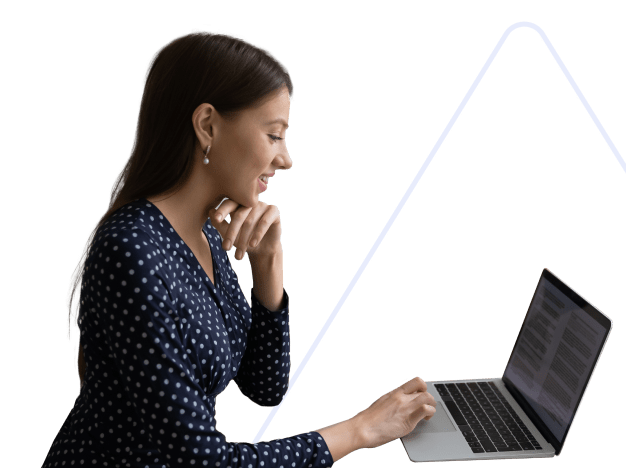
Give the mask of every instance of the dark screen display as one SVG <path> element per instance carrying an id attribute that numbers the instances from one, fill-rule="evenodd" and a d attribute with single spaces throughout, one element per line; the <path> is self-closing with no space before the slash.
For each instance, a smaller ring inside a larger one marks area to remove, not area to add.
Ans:
<path id="1" fill-rule="evenodd" d="M 563 292 L 543 274 L 514 348 L 503 378 L 513 384 L 556 438 L 562 443 L 573 417 L 587 382 L 609 331 L 571 298 Z"/>

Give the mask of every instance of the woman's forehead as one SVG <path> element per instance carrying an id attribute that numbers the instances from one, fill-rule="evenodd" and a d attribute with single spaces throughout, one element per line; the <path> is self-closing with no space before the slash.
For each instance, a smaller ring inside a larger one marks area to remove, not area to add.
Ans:
<path id="1" fill-rule="evenodd" d="M 248 117 L 252 120 L 259 122 L 265 126 L 274 125 L 276 124 L 281 125 L 285 128 L 288 128 L 290 101 L 288 93 L 280 93 L 267 100 L 261 105 L 255 108 L 249 110 Z"/>

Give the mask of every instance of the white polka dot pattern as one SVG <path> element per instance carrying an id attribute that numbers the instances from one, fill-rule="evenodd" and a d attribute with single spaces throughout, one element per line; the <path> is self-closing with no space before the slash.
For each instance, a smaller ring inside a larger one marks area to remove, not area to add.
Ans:
<path id="1" fill-rule="evenodd" d="M 216 398 L 233 378 L 243 394 L 259 405 L 274 406 L 279 404 L 287 391 L 290 371 L 289 297 L 283 289 L 285 308 L 274 312 L 267 310 L 251 292 L 252 309 L 243 295 L 227 254 L 221 248 L 221 235 L 208 221 L 203 228 L 213 256 L 215 286 L 189 248 L 156 206 L 140 198 L 118 209 L 97 232 L 93 248 L 87 259 L 81 290 L 78 324 L 86 363 L 85 384 L 49 451 L 42 468 L 80 465 L 120 467 L 265 467 L 269 468 L 330 467 L 333 461 L 324 439 L 315 431 L 257 444 L 227 442 L 225 436 L 216 429 L 215 410 Z"/>

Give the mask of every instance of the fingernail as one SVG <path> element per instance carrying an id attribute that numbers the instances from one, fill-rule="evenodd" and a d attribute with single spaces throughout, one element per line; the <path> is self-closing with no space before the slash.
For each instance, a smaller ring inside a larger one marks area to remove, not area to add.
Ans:
<path id="1" fill-rule="evenodd" d="M 224 246 L 225 251 L 226 250 L 230 250 L 230 249 L 232 245 L 230 240 L 227 240 Z"/>
<path id="2" fill-rule="evenodd" d="M 216 217 L 216 220 L 219 222 L 223 221 L 222 220 L 222 214 L 218 214 Z"/>
<path id="3" fill-rule="evenodd" d="M 251 242 L 251 246 L 254 247 L 257 245 L 258 241 L 259 240 L 255 239 Z"/>

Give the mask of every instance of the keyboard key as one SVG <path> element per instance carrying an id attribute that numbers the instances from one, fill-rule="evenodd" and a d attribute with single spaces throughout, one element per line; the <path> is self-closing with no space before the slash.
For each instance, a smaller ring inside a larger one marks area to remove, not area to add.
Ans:
<path id="1" fill-rule="evenodd" d="M 520 442 L 519 444 L 522 448 L 524 450 L 534 450 L 534 449 L 533 445 L 529 442 Z"/>
<path id="2" fill-rule="evenodd" d="M 509 452 L 516 451 L 518 450 L 514 447 L 510 446 L 505 446 L 507 447 L 498 447 L 498 451 L 501 452 Z M 518 449 L 521 450 L 521 449 L 522 448 Z"/>
<path id="3" fill-rule="evenodd" d="M 525 434 L 521 433 L 513 433 L 513 435 L 518 441 L 521 440 L 526 441 L 528 440 Z"/>
<path id="4" fill-rule="evenodd" d="M 473 453 L 483 453 L 486 451 L 482 448 L 476 447 L 472 447 L 471 449 Z"/>
<path id="5" fill-rule="evenodd" d="M 493 452 L 497 452 L 497 448 L 493 445 L 493 443 L 486 441 L 481 441 L 481 443 L 485 452 L 489 453 Z"/>
<path id="6" fill-rule="evenodd" d="M 478 447 L 482 447 L 480 443 L 481 442 L 468 442 L 469 447 L 473 447 L 471 448 Z"/>
<path id="7" fill-rule="evenodd" d="M 457 424 L 458 425 L 465 425 L 467 424 L 465 419 L 461 413 L 456 403 L 448 401 L 444 401 L 445 404 L 453 418 Z"/>

